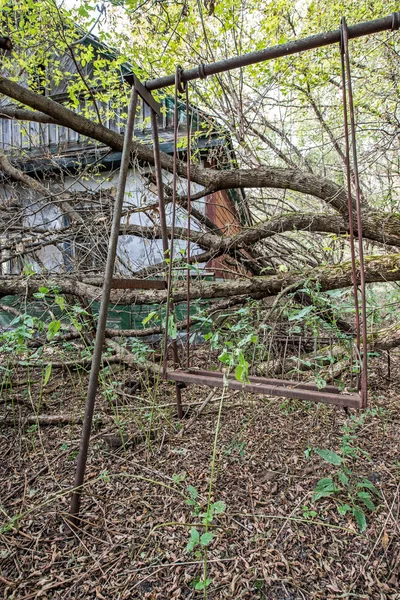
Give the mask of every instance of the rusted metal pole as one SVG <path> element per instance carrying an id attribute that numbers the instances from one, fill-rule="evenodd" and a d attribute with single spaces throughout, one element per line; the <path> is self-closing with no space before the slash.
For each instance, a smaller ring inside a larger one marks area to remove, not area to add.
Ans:
<path id="1" fill-rule="evenodd" d="M 153 141 L 155 172 L 158 196 L 160 217 L 160 222 L 162 238 L 164 262 L 168 254 L 169 247 L 168 246 L 168 233 L 167 229 L 165 208 L 164 189 L 162 178 L 162 171 L 159 147 L 160 144 L 159 139 L 158 125 L 157 116 L 154 110 L 151 110 L 151 118 Z"/>
<path id="2" fill-rule="evenodd" d="M 193 80 L 200 79 L 223 72 L 274 59 L 333 44 L 340 42 L 340 29 L 323 33 L 250 53 L 215 62 L 207 65 L 202 64 L 195 68 L 181 71 L 181 83 Z M 386 17 L 357 24 L 348 28 L 348 40 L 390 30 L 398 30 L 400 23 L 400 12 L 396 12 Z M 146 81 L 144 86 L 151 91 L 175 85 L 175 74 Z M 125 80 L 130 81 L 131 75 L 127 75 Z"/>
<path id="3" fill-rule="evenodd" d="M 178 150 L 177 146 L 178 142 L 178 91 L 180 67 L 177 67 L 175 77 L 174 111 L 173 164 L 172 202 L 171 231 L 171 237 L 168 255 L 167 276 L 167 297 L 165 323 L 164 348 L 163 367 L 163 375 L 165 378 L 167 367 L 167 353 L 169 333 L 169 323 L 171 304 L 173 263 L 174 255 L 174 240 L 175 230 L 176 208 L 177 182 L 177 160 Z"/>
<path id="4" fill-rule="evenodd" d="M 187 368 L 190 367 L 190 305 L 191 279 L 190 263 L 191 257 L 191 250 L 190 246 L 191 242 L 191 164 L 191 118 L 189 102 L 189 94 L 187 85 L 186 84 L 185 95 L 186 117 L 187 145 L 187 226 L 187 254 L 186 258 L 188 267 L 187 268 L 187 299 L 186 303 L 187 313 L 187 319 L 186 328 L 187 332 L 186 347 L 186 358 Z"/>
<path id="5" fill-rule="evenodd" d="M 313 401 L 359 409 L 361 406 L 361 399 L 358 393 L 355 394 L 331 393 L 324 390 L 317 390 L 301 387 L 292 387 L 283 385 L 272 380 L 268 383 L 264 383 L 263 378 L 250 376 L 248 382 L 244 383 L 222 373 L 218 373 L 209 375 L 192 373 L 183 371 L 172 371 L 167 374 L 167 379 L 173 381 L 179 381 L 188 384 L 204 385 L 210 387 L 215 387 L 222 388 L 227 387 L 234 390 L 247 391 L 251 393 Z"/>
<path id="6" fill-rule="evenodd" d="M 107 261 L 106 265 L 94 348 L 91 367 L 80 446 L 77 462 L 74 484 L 74 490 L 71 500 L 70 512 L 73 524 L 77 524 L 81 501 L 82 487 L 84 480 L 96 395 L 103 348 L 110 296 L 120 227 L 120 223 L 130 159 L 134 126 L 134 122 L 138 97 L 136 89 L 133 87 L 131 92 L 128 117 L 124 140 L 117 194 L 114 206 L 114 210 L 108 249 Z"/>
<path id="7" fill-rule="evenodd" d="M 168 256 L 169 245 L 168 244 L 168 234 L 166 220 L 164 192 L 164 188 L 162 178 L 162 174 L 157 116 L 152 108 L 151 113 L 152 131 L 153 135 L 154 159 L 158 196 L 161 228 L 164 259 Z M 175 384 L 177 410 L 178 418 L 183 418 L 183 412 L 181 394 L 181 388 L 178 381 Z M 166 341 L 164 345 L 163 370 L 163 378 L 166 378 L 168 343 L 167 345 L 168 335 L 168 327 L 166 322 Z M 176 340 L 172 340 L 172 347 L 175 367 L 178 363 L 178 353 Z M 170 309 L 173 310 L 173 304 Z"/>
<path id="8" fill-rule="evenodd" d="M 343 118 L 344 116 L 345 158 L 348 207 L 348 211 L 350 238 L 351 264 L 352 268 L 352 278 L 355 310 L 356 332 L 356 341 L 358 350 L 360 353 L 360 322 L 357 278 L 356 261 L 354 235 L 353 203 L 352 192 L 352 182 L 350 160 L 349 133 L 348 122 L 347 99 L 347 85 L 346 76 L 345 53 L 343 36 L 341 36 L 340 46 L 341 60 L 342 86 Z M 344 29 L 341 24 L 341 35 Z"/>
<path id="9" fill-rule="evenodd" d="M 348 98 L 349 106 L 352 143 L 353 163 L 357 223 L 357 230 L 359 254 L 360 285 L 361 293 L 361 312 L 362 344 L 363 348 L 362 357 L 361 384 L 361 390 L 362 408 L 367 407 L 367 388 L 368 382 L 367 371 L 368 367 L 367 344 L 367 327 L 366 304 L 365 274 L 363 250 L 362 224 L 358 162 L 356 140 L 355 121 L 353 95 L 351 75 L 350 62 L 348 48 L 348 30 L 345 19 L 346 18 L 342 18 L 341 27 L 343 34 L 343 42 L 348 84 Z"/>

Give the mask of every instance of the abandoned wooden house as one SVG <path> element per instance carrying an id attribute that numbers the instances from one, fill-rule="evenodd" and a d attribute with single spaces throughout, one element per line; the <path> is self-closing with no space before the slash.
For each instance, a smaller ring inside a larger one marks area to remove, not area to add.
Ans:
<path id="1" fill-rule="evenodd" d="M 117 184 L 121 154 L 90 140 L 70 129 L 51 123 L 23 122 L 6 118 L 0 118 L 0 147 L 21 170 L 44 181 L 56 191 L 62 188 L 76 194 L 74 208 L 85 217 L 88 229 L 82 228 L 82 234 L 69 241 L 67 231 L 69 217 L 58 207 L 44 199 L 39 199 L 33 191 L 7 180 L 0 191 L 2 204 L 11 199 L 18 207 L 18 219 L 20 225 L 47 228 L 51 231 L 66 232 L 52 243 L 24 255 L 25 243 L 22 239 L 17 258 L 2 254 L 2 273 L 19 274 L 27 262 L 34 271 L 46 270 L 60 272 L 78 270 L 89 274 L 100 273 L 104 264 L 107 246 L 107 231 L 104 225 L 105 216 L 109 216 Z M 93 35 L 84 35 L 83 47 L 90 48 L 91 60 L 80 61 L 76 48 L 73 55 L 67 53 L 59 58 L 58 76 L 52 75 L 51 66 L 38 70 L 36 82 L 27 77 L 25 83 L 58 102 L 71 104 L 71 90 L 77 78 L 83 79 L 85 83 L 93 81 L 96 60 L 116 56 Z M 213 168 L 229 168 L 235 160 L 229 135 L 210 117 L 195 107 L 191 107 L 190 116 L 193 135 L 193 159 Z M 158 224 L 156 191 L 151 165 L 138 164 L 131 168 L 126 189 L 125 223 L 151 227 Z M 90 102 L 95 118 L 102 116 L 102 124 L 119 133 L 124 133 L 129 88 L 121 82 L 132 70 L 131 64 L 119 64 L 119 98 L 100 86 L 74 96 L 75 108 L 85 114 L 86 107 Z M 251 223 L 243 194 L 235 189 L 212 194 L 195 202 L 194 206 L 205 215 L 225 234 L 234 234 L 243 226 Z M 145 268 L 162 260 L 161 239 L 150 239 L 134 235 L 120 235 L 116 270 L 126 276 L 144 272 Z M 174 99 L 167 96 L 161 100 L 163 111 L 159 123 L 162 152 L 173 154 L 173 117 Z M 137 141 L 152 144 L 148 106 L 141 103 L 135 122 L 135 137 Z M 199 266 L 205 275 L 216 277 L 232 277 L 232 265 L 225 269 L 224 258 Z M 186 148 L 186 112 L 184 103 L 180 103 L 178 109 L 179 121 L 178 148 L 180 157 L 185 158 Z M 186 211 L 179 208 L 175 224 L 185 227 L 187 223 Z M 18 228 L 10 228 L 2 234 L 3 240 L 18 235 Z M 187 241 L 176 241 L 176 254 L 183 253 Z M 171 182 L 171 175 L 164 171 L 163 176 L 166 183 Z M 194 230 L 200 226 L 193 218 L 190 224 Z M 170 205 L 166 205 L 167 217 L 170 223 Z M 200 249 L 193 244 L 192 255 Z M 199 187 L 193 183 L 192 192 L 198 191 Z M 8 100 L 4 98 L 0 105 L 5 106 Z"/>

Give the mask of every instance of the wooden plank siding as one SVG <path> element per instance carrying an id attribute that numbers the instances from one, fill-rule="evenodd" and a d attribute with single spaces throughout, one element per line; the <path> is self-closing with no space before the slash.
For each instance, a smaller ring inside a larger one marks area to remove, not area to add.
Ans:
<path id="1" fill-rule="evenodd" d="M 43 124 L 7 119 L 0 119 L 0 148 L 8 154 L 18 156 L 22 150 L 29 151 L 36 157 L 53 155 L 57 156 L 82 151 L 88 148 L 102 145 L 91 140 L 69 128 L 53 124 Z M 100 111 L 109 117 L 104 120 L 105 126 L 118 133 L 123 133 L 125 129 L 125 119 L 120 118 L 121 113 L 126 112 L 127 107 L 114 107 L 113 98 L 106 103 L 99 101 L 97 103 Z M 147 106 L 139 98 L 139 109 L 135 121 L 135 132 L 142 133 L 150 131 L 150 122 L 145 120 L 149 113 Z M 166 125 L 166 117 L 164 113 L 159 119 L 159 126 L 162 131 Z M 77 108 L 78 113 L 83 114 L 85 109 L 85 103 L 83 99 Z M 67 102 L 67 97 L 57 98 L 59 102 Z M 7 102 L 2 105 L 7 106 Z"/>
<path id="2" fill-rule="evenodd" d="M 80 189 L 80 172 L 85 178 L 83 188 L 96 190 L 100 185 L 97 171 L 93 171 L 93 183 L 88 183 L 92 165 L 98 166 L 104 174 L 104 187 L 110 187 L 109 177 L 116 178 L 119 166 L 120 153 L 110 152 L 104 145 L 86 137 L 67 127 L 51 123 L 47 124 L 0 118 L 0 148 L 31 176 L 39 177 L 55 173 L 55 177 L 59 177 L 59 169 L 63 171 L 62 179 L 70 179 L 70 184 Z M 92 35 L 81 32 L 84 46 L 94 46 L 93 59 L 77 69 L 76 63 L 69 53 L 57 58 L 62 62 L 57 68 L 57 77 L 53 76 L 56 63 L 43 67 L 46 77 L 44 86 L 39 72 L 33 83 L 25 72 L 21 74 L 20 83 L 28 87 L 34 83 L 43 94 L 62 104 L 71 105 L 68 88 L 75 79 L 79 70 L 83 71 L 87 81 L 92 85 L 94 69 L 93 60 L 97 58 L 115 58 L 115 54 Z M 197 107 L 190 106 L 191 124 L 196 150 L 202 165 L 215 169 L 228 168 L 236 164 L 229 133 L 223 131 L 215 120 Z M 242 229 L 241 219 L 245 227 L 250 223 L 245 210 L 240 213 L 234 197 L 230 198 L 226 191 L 220 191 L 202 199 L 201 209 L 216 225 L 224 235 L 233 235 Z M 104 125 L 113 131 L 124 134 L 129 91 L 122 78 L 132 71 L 132 66 L 127 63 L 121 66 L 121 91 L 125 91 L 122 100 L 119 96 L 108 98 L 102 94 L 108 90 L 92 88 L 97 98 L 97 105 Z M 159 102 L 164 106 L 159 121 L 161 150 L 171 155 L 174 150 L 174 98 L 167 96 Z M 161 241 L 141 240 L 143 244 L 136 243 L 137 238 L 134 243 L 130 244 L 124 239 L 124 252 L 128 244 L 132 251 L 132 261 L 135 266 L 139 256 L 147 261 L 150 255 L 156 260 L 162 258 Z M 149 107 L 140 98 L 135 123 L 135 134 L 139 142 L 152 143 Z M 235 278 L 239 274 L 246 274 L 246 270 L 225 257 L 221 257 L 210 261 L 206 266 L 217 278 Z M 186 125 L 187 119 L 185 102 L 178 101 L 178 138 L 186 138 Z M 79 114 L 95 114 L 90 100 L 86 101 L 86 94 L 81 92 L 73 109 Z M 153 191 L 144 186 L 142 179 L 135 176 L 135 184 L 130 190 L 130 195 L 140 203 L 142 197 Z M 52 253 L 58 257 L 58 249 L 50 245 L 46 250 L 46 258 L 53 264 Z M 0 98 L 0 109 L 10 103 L 10 98 Z M 180 158 L 184 159 L 185 147 L 179 143 Z M 62 258 L 61 263 L 70 264 L 70 255 L 65 253 L 66 259 Z M 170 182 L 170 175 L 164 172 L 164 179 Z M 77 258 L 79 254 L 79 242 L 75 249 Z M 181 216 L 181 226 L 185 226 L 185 218 Z M 25 191 L 20 188 L 21 198 L 25 197 Z M 138 225 L 143 221 L 138 216 Z M 47 223 L 47 217 L 43 216 L 43 221 Z M 65 74 L 62 79 L 59 72 Z M 27 195 L 27 206 L 30 200 Z"/>
<path id="3" fill-rule="evenodd" d="M 227 192 L 223 190 L 207 196 L 206 201 L 206 216 L 212 220 L 215 225 L 219 228 L 224 235 L 229 236 L 233 235 L 241 231 L 242 227 L 237 210 L 230 198 Z M 251 275 L 243 267 L 238 268 L 227 262 L 227 256 L 222 256 L 211 260 L 206 264 L 206 269 L 214 272 L 215 278 L 231 279 L 236 278 L 238 274 L 247 275 Z"/>

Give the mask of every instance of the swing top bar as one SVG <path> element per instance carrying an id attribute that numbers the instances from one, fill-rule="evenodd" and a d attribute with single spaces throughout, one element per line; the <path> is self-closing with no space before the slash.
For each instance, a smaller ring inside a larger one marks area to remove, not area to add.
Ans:
<path id="1" fill-rule="evenodd" d="M 157 115 L 161 116 L 161 105 L 156 101 L 148 90 L 140 81 L 134 73 L 124 76 L 125 81 L 135 88 L 137 92 L 142 99 Z"/>
<path id="2" fill-rule="evenodd" d="M 293 54 L 337 43 L 341 40 L 340 29 L 315 35 L 302 39 L 275 46 L 258 51 L 226 59 L 209 64 L 202 64 L 194 68 L 180 71 L 180 79 L 182 83 L 193 80 L 200 79 L 226 71 Z M 398 30 L 400 26 L 400 10 L 386 17 L 361 23 L 348 27 L 348 38 L 353 39 L 389 30 Z M 175 85 L 175 74 L 146 81 L 144 85 L 145 89 L 151 91 Z M 135 76 L 129 73 L 124 79 L 133 86 Z M 143 97 L 142 93 L 138 90 L 143 99 L 148 100 Z"/>

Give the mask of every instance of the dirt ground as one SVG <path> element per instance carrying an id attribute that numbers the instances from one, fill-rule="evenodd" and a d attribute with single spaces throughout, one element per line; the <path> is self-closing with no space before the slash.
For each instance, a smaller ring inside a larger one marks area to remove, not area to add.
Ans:
<path id="1" fill-rule="evenodd" d="M 391 382 L 386 381 L 386 364 L 380 357 L 372 363 L 370 408 L 363 417 L 347 415 L 341 408 L 226 392 L 222 404 L 219 434 L 214 444 L 222 391 L 218 390 L 198 417 L 193 418 L 210 389 L 191 388 L 182 393 L 190 412 L 181 425 L 174 416 L 174 387 L 143 382 L 139 390 L 131 383 L 136 374 L 110 366 L 97 406 L 82 506 L 82 524 L 78 530 L 68 526 L 68 511 L 79 438 L 87 375 L 56 369 L 42 393 L 38 382 L 29 391 L 23 385 L 2 392 L 0 438 L 1 449 L 0 588 L 4 599 L 118 599 L 229 598 L 282 600 L 348 598 L 400 599 L 400 494 L 400 376 L 400 355 L 393 352 Z M 329 449 L 340 454 L 343 443 L 343 425 L 352 424 L 351 446 L 357 448 L 356 457 L 346 459 L 354 482 L 366 478 L 374 484 L 374 512 L 366 509 L 367 527 L 362 533 L 350 511 L 341 516 L 337 508 L 355 500 L 343 491 L 312 503 L 313 490 L 321 478 L 334 476 L 339 467 L 324 461 L 314 449 Z M 201 535 L 207 531 L 201 519 L 209 503 L 217 502 L 219 507 L 207 529 L 214 535 L 207 546 L 198 545 L 189 553 L 187 545 L 194 528 Z M 48 426 L 25 422 L 40 401 L 40 415 L 64 415 L 69 422 Z M 205 578 L 209 581 L 205 592 L 194 588 Z M 213 463 L 212 489 L 209 479 Z"/>

